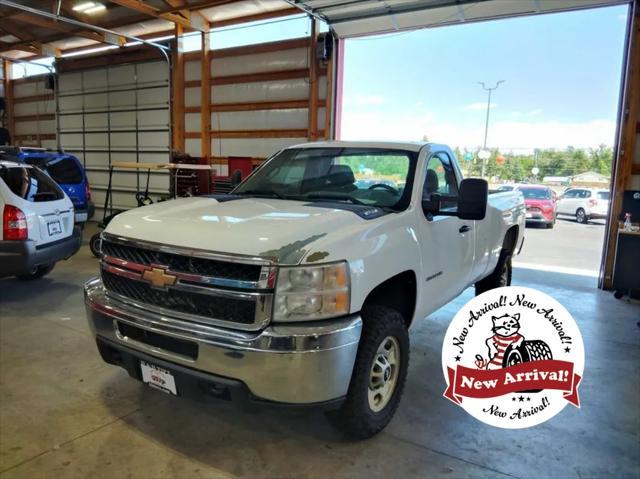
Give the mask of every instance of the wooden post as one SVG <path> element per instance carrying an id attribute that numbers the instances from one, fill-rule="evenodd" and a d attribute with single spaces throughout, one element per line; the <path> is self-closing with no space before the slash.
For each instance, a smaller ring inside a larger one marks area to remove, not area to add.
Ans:
<path id="1" fill-rule="evenodd" d="M 332 138 L 336 140 L 341 140 L 341 119 L 342 113 L 343 91 L 344 58 L 344 40 L 338 38 L 336 41 L 336 47 L 334 52 L 335 58 L 335 70 L 334 77 L 335 81 L 334 88 L 334 98 L 332 107 L 333 125 Z"/>
<path id="2" fill-rule="evenodd" d="M 210 32 L 202 32 L 201 35 L 201 100 L 200 108 L 201 116 L 201 154 L 208 162 L 211 155 L 211 80 L 211 76 L 210 39 Z"/>
<path id="3" fill-rule="evenodd" d="M 15 144 L 15 112 L 13 98 L 13 80 L 11 79 L 12 73 L 12 64 L 8 59 L 3 60 L 4 75 L 3 79 L 4 85 L 5 104 L 7 119 L 7 123 L 6 127 L 10 134 L 12 143 Z"/>
<path id="4" fill-rule="evenodd" d="M 309 96 L 308 119 L 308 138 L 311 142 L 318 138 L 318 83 L 316 51 L 318 32 L 318 26 L 316 18 L 312 18 L 311 23 L 311 39 L 309 49 Z"/>
<path id="5" fill-rule="evenodd" d="M 171 115 L 173 127 L 172 131 L 173 135 L 173 149 L 182 152 L 185 150 L 185 114 L 184 57 L 182 36 L 184 32 L 182 25 L 175 25 L 174 38 L 175 47 L 172 53 L 173 59 L 173 65 L 171 73 L 172 77 L 172 104 Z"/>
<path id="6" fill-rule="evenodd" d="M 631 13 L 631 27 L 629 31 L 628 44 L 626 54 L 626 69 L 623 84 L 623 96 L 619 122 L 619 131 L 617 141 L 617 154 L 613 165 L 612 178 L 612 190 L 610 212 L 603 256 L 603 266 L 599 281 L 599 287 L 606 289 L 611 289 L 613 285 L 613 274 L 620 214 L 622 213 L 622 203 L 624 191 L 628 187 L 633 170 L 633 166 L 637 137 L 637 126 L 640 110 L 640 5 L 635 1 Z"/>
<path id="7" fill-rule="evenodd" d="M 325 140 L 333 139 L 332 120 L 334 110 L 333 105 L 333 88 L 334 82 L 333 82 L 335 54 L 332 49 L 332 55 L 327 63 L 326 76 L 326 87 L 325 110 L 325 115 L 324 136 Z"/>

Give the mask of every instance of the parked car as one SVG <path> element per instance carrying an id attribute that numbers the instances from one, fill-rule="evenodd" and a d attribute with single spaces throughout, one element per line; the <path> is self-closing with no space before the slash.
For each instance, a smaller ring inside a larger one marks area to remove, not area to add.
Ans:
<path id="1" fill-rule="evenodd" d="M 91 198 L 91 188 L 85 170 L 79 159 L 72 155 L 62 152 L 40 148 L 20 147 L 1 147 L 0 152 L 0 159 L 12 161 L 20 161 L 39 167 L 58 183 L 72 201 L 75 209 L 75 223 L 83 227 L 87 220 L 93 216 L 95 208 Z"/>
<path id="2" fill-rule="evenodd" d="M 101 243 L 100 276 L 84 285 L 88 320 L 103 360 L 126 369 L 131 376 L 171 395 L 203 395 L 221 398 L 247 398 L 256 402 L 334 407 L 329 417 L 350 436 L 368 438 L 386 427 L 398 406 L 409 367 L 409 328 L 474 284 L 477 293 L 511 284 L 511 258 L 518 253 L 523 241 L 525 210 L 522 194 L 510 192 L 489 195 L 486 180 L 465 179 L 450 147 L 434 144 L 343 142 L 321 142 L 289 147 L 279 152 L 229 194 L 179 199 L 133 209 L 116 216 L 104 230 Z M 388 170 L 389 163 L 407 185 L 401 191 L 386 183 L 358 186 L 352 168 L 362 165 L 377 174 Z"/>
<path id="3" fill-rule="evenodd" d="M 575 217 L 576 221 L 583 224 L 592 219 L 606 218 L 608 213 L 610 199 L 610 195 L 609 191 L 605 189 L 583 188 L 571 188 L 566 190 L 560 198 L 557 204 L 557 214 Z"/>
<path id="4" fill-rule="evenodd" d="M 0 277 L 16 276 L 20 279 L 36 279 L 48 274 L 59 260 L 66 259 L 73 255 L 80 247 L 80 228 L 74 225 L 74 210 L 72 202 L 61 188 L 47 175 L 37 167 L 20 163 L 0 160 L 0 210 L 2 210 L 2 235 L 0 239 Z"/>
<path id="5" fill-rule="evenodd" d="M 517 185 L 514 190 L 523 193 L 526 210 L 526 222 L 544 224 L 548 228 L 553 228 L 556 221 L 556 202 L 552 191 L 549 187 L 541 185 Z"/>

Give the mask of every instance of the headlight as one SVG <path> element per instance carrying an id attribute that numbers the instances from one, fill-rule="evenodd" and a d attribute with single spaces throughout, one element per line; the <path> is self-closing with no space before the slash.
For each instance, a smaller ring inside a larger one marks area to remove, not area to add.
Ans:
<path id="1" fill-rule="evenodd" d="M 350 297 L 350 283 L 348 267 L 346 262 L 310 267 L 281 267 L 279 271 L 276 289 L 274 312 L 274 321 L 307 321 L 340 316 L 349 313 Z"/>

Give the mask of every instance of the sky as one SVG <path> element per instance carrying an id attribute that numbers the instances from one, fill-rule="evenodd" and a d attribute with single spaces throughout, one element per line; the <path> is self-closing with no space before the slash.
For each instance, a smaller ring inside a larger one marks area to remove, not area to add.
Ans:
<path id="1" fill-rule="evenodd" d="M 612 7 L 467 24 L 347 40 L 345 47 L 344 91 L 341 138 L 345 139 L 420 140 L 426 135 L 429 140 L 461 147 L 475 148 L 483 144 L 487 94 L 477 82 L 482 81 L 492 88 L 499 79 L 505 81 L 492 95 L 487 146 L 516 151 L 537 148 L 595 147 L 600 144 L 612 145 L 614 140 L 627 16 L 627 6 Z"/>

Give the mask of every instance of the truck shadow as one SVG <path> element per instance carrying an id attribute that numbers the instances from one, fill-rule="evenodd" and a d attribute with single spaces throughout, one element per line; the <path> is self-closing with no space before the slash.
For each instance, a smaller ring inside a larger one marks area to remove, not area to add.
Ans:
<path id="1" fill-rule="evenodd" d="M 222 400 L 198 401 L 180 397 L 174 397 L 140 384 L 137 402 L 141 406 L 138 411 L 121 419 L 127 426 L 142 434 L 152 442 L 160 443 L 175 452 L 233 475 L 246 475 L 250 477 L 273 477 L 296 476 L 297 464 L 304 468 L 317 462 L 319 455 L 327 454 L 332 455 L 345 447 L 349 450 L 362 447 L 346 438 L 329 424 L 322 412 L 316 409 L 302 409 L 258 406 L 250 407 Z M 112 408 L 113 414 L 118 415 L 116 404 L 105 402 L 105 406 Z M 104 388 L 122 388 L 120 384 L 104 384 Z M 135 380 L 117 375 L 118 382 Z"/>

